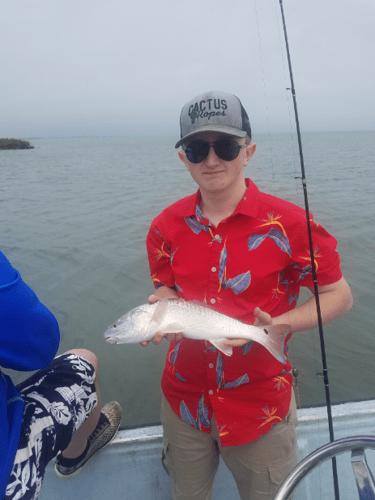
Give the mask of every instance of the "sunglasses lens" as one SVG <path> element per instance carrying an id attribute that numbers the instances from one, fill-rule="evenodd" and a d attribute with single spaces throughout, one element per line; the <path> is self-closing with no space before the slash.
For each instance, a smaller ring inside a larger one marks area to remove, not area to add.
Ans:
<path id="1" fill-rule="evenodd" d="M 240 145 L 234 140 L 229 138 L 225 138 L 216 142 L 214 146 L 214 150 L 217 156 L 221 159 L 225 161 L 231 161 L 235 159 L 238 155 L 240 150 Z"/>
<path id="2" fill-rule="evenodd" d="M 209 148 L 210 147 L 208 142 L 199 140 L 194 141 L 190 142 L 185 151 L 187 158 L 191 163 L 199 163 L 203 161 L 208 156 Z"/>
<path id="3" fill-rule="evenodd" d="M 197 140 L 193 141 L 187 146 L 185 151 L 187 159 L 192 163 L 199 163 L 203 161 L 207 158 L 211 144 L 213 145 L 215 153 L 219 158 L 225 161 L 231 161 L 235 159 L 238 155 L 241 147 L 234 139 L 228 138 L 223 138 L 213 143 L 209 143 L 205 141 L 201 140 Z"/>

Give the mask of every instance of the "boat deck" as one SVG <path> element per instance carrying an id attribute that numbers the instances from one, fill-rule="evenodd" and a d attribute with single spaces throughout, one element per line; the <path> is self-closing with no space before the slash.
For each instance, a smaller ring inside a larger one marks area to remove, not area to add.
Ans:
<path id="1" fill-rule="evenodd" d="M 91 459 L 78 475 L 70 479 L 58 479 L 53 470 L 54 463 L 49 464 L 39 500 L 67 500 L 78 499 L 101 500 L 105 499 L 116 500 L 167 500 L 171 498 L 169 479 L 161 464 L 162 426 L 153 426 L 120 431 L 113 442 L 100 453 Z M 375 435 L 375 400 L 356 403 L 348 403 L 332 407 L 334 422 L 335 439 L 357 435 Z M 329 442 L 326 407 L 298 410 L 298 437 L 301 459 L 319 447 Z M 309 475 L 298 487 L 293 500 L 322 500 L 334 498 L 331 461 L 323 464 Z M 340 500 L 354 500 L 359 498 L 351 466 L 350 453 L 346 453 L 337 457 L 340 491 Z M 213 500 L 235 500 L 239 498 L 233 478 L 222 461 L 213 488 Z M 375 474 L 375 451 L 369 449 L 366 454 L 369 467 Z"/>

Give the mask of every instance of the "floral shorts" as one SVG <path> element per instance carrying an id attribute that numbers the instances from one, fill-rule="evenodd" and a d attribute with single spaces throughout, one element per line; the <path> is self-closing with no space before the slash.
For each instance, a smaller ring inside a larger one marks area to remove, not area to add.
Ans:
<path id="1" fill-rule="evenodd" d="M 29 378 L 16 387 L 24 401 L 24 413 L 19 444 L 4 500 L 36 500 L 39 496 L 46 467 L 49 461 L 68 446 L 73 434 L 97 405 L 97 396 L 95 388 L 95 372 L 93 367 L 85 358 L 72 354 L 64 354 L 55 358 L 49 366 L 35 373 Z"/>

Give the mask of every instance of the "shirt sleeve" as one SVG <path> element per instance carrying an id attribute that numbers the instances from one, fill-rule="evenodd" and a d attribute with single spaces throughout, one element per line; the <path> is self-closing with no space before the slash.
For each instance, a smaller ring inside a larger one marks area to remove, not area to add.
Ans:
<path id="1" fill-rule="evenodd" d="M 310 215 L 311 228 L 314 254 L 314 259 L 317 276 L 317 282 L 319 286 L 322 286 L 334 283 L 341 279 L 342 275 L 340 267 L 340 257 L 336 250 L 337 244 L 337 240 L 320 225 L 314 221 Z M 309 240 L 306 227 L 302 228 L 298 237 L 293 250 L 293 263 L 291 264 L 293 277 L 294 282 L 307 287 L 313 287 L 312 270 Z"/>
<path id="2" fill-rule="evenodd" d="M 173 289 L 175 286 L 175 281 L 172 269 L 171 260 L 172 259 L 171 250 L 166 240 L 163 236 L 160 229 L 155 221 L 152 222 L 146 241 L 151 278 L 152 278 L 155 289 L 163 285 Z"/>
<path id="3" fill-rule="evenodd" d="M 40 302 L 35 294 L 23 281 L 18 271 L 14 269 L 4 255 L 0 251 L 0 365 L 6 368 L 23 371 L 40 369 L 48 365 L 53 359 L 58 349 L 60 336 L 58 324 L 52 313 Z"/>

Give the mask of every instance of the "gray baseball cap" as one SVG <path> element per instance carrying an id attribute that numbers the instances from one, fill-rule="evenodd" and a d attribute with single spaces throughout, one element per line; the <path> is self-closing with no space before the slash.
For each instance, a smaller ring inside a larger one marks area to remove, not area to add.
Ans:
<path id="1" fill-rule="evenodd" d="M 238 137 L 245 137 L 247 134 L 251 139 L 251 129 L 248 116 L 238 97 L 227 93 L 216 91 L 212 91 L 201 94 L 190 101 L 182 108 L 180 119 L 181 139 L 175 144 L 176 149 L 189 138 L 198 133 L 207 131 L 211 132 L 220 132 Z"/>

